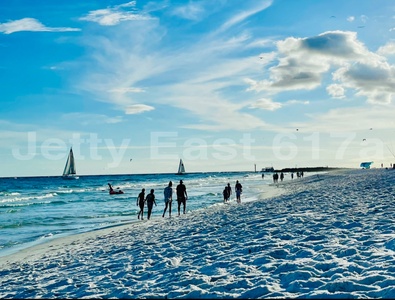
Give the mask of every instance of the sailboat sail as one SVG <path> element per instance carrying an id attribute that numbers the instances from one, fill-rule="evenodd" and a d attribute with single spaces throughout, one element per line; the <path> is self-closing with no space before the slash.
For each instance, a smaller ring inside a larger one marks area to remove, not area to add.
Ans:
<path id="1" fill-rule="evenodd" d="M 185 173 L 185 169 L 182 159 L 180 159 L 179 167 L 178 170 L 177 174 L 183 174 Z"/>
<path id="2" fill-rule="evenodd" d="M 66 163 L 63 173 L 63 177 L 72 177 L 79 178 L 74 176 L 76 174 L 76 170 L 74 157 L 73 152 L 71 147 L 70 150 Z"/>

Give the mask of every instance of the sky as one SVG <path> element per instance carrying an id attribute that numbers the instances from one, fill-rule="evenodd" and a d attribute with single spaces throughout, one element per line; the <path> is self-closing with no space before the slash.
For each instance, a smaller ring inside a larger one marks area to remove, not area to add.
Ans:
<path id="1" fill-rule="evenodd" d="M 179 160 L 183 160 L 187 172 L 253 171 L 272 166 L 276 168 L 320 166 L 358 168 L 361 162 L 373 161 L 372 167 L 390 167 L 395 161 L 395 3 L 391 1 L 352 0 L 344 1 L 285 0 L 261 1 L 254 0 L 144 1 L 2 0 L 0 4 L 0 84 L 1 88 L 0 129 L 0 177 L 19 176 L 54 176 L 62 174 L 69 149 L 73 148 L 77 171 L 79 175 L 168 173 L 177 172 Z"/>

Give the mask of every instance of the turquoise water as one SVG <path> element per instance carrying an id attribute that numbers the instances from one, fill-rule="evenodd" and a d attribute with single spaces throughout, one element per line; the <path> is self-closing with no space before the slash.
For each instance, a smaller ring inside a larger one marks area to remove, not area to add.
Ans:
<path id="1" fill-rule="evenodd" d="M 172 174 L 114 175 L 81 176 L 75 180 L 64 180 L 60 176 L 52 177 L 34 177 L 0 178 L 0 256 L 6 255 L 21 249 L 56 238 L 60 237 L 138 221 L 137 216 L 139 210 L 136 204 L 136 197 L 143 187 L 148 194 L 151 188 L 155 190 L 157 205 L 153 209 L 152 219 L 161 217 L 164 209 L 163 190 L 171 179 L 174 190 L 181 178 L 187 188 L 188 197 L 187 206 L 187 213 L 194 210 L 207 208 L 213 205 L 222 205 L 223 198 L 222 193 L 225 186 L 229 181 L 233 190 L 237 179 L 243 184 L 243 199 L 253 200 L 257 198 L 261 187 L 272 182 L 269 175 L 263 180 L 260 173 L 242 172 L 213 172 L 211 173 L 196 173 L 179 176 Z M 122 189 L 125 194 L 109 195 L 107 183 L 111 183 L 113 187 Z M 177 205 L 175 201 L 172 208 L 172 216 L 177 217 Z M 146 220 L 147 208 L 144 209 L 144 217 Z"/>

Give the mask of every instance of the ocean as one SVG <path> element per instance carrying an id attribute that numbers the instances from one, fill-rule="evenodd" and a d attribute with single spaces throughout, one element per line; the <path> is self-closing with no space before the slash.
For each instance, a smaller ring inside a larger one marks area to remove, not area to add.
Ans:
<path id="1" fill-rule="evenodd" d="M 187 213 L 199 209 L 206 209 L 214 205 L 223 205 L 223 197 L 222 192 L 225 186 L 229 181 L 233 192 L 231 199 L 235 199 L 234 186 L 237 179 L 243 186 L 242 201 L 252 201 L 257 199 L 261 185 L 272 183 L 272 177 L 268 173 L 263 180 L 261 173 L 249 172 L 211 172 L 207 173 L 192 173 L 183 175 L 165 174 L 149 174 L 80 176 L 75 180 L 66 180 L 59 176 L 43 177 L 28 177 L 0 178 L 0 257 L 53 239 L 131 222 L 143 222 L 137 219 L 139 209 L 135 200 L 143 187 L 148 195 L 151 188 L 155 190 L 157 206 L 153 208 L 152 218 L 161 218 L 164 208 L 163 190 L 171 179 L 174 191 L 181 178 L 186 186 L 188 195 L 187 208 Z M 125 194 L 110 195 L 108 191 L 108 183 L 112 184 L 114 189 L 120 188 Z M 177 202 L 173 200 L 172 211 L 172 217 L 177 217 Z M 144 222 L 150 222 L 146 219 L 147 211 L 147 206 L 144 210 Z"/>

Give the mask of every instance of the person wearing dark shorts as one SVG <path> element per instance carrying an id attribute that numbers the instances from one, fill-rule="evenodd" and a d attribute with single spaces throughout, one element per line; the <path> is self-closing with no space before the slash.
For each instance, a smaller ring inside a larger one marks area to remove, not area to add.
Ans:
<path id="1" fill-rule="evenodd" d="M 232 193 L 232 189 L 229 182 L 228 184 L 227 182 L 227 186 L 225 188 L 227 193 L 226 198 L 226 202 L 229 202 L 230 201 L 230 197 Z"/>
<path id="2" fill-rule="evenodd" d="M 165 207 L 163 212 L 162 217 L 164 217 L 166 212 L 167 208 L 169 208 L 169 217 L 171 217 L 171 214 L 172 198 L 173 191 L 172 186 L 172 181 L 170 181 L 168 185 L 164 190 L 164 195 Z"/>
<path id="3" fill-rule="evenodd" d="M 180 180 L 180 184 L 178 185 L 176 189 L 178 206 L 178 215 L 180 215 L 180 209 L 182 203 L 183 205 L 183 214 L 187 213 L 186 212 L 186 203 L 187 197 L 186 186 L 184 185 L 182 180 Z"/>
<path id="4" fill-rule="evenodd" d="M 147 219 L 149 220 L 151 216 L 153 206 L 155 203 L 155 207 L 157 205 L 155 200 L 154 189 L 151 189 L 150 194 L 148 194 L 145 200 L 146 200 L 147 204 L 148 211 L 147 214 Z"/>
<path id="5" fill-rule="evenodd" d="M 235 187 L 236 199 L 237 203 L 241 203 L 241 202 L 242 186 L 238 180 L 237 179 Z"/>
<path id="6" fill-rule="evenodd" d="M 138 219 L 140 219 L 140 214 L 143 221 L 143 213 L 145 202 L 145 189 L 143 188 L 141 192 L 139 194 L 137 198 L 136 205 L 140 207 L 140 210 L 138 215 Z"/>
<path id="7" fill-rule="evenodd" d="M 228 193 L 226 187 L 226 185 L 223 191 L 223 199 L 224 203 L 226 203 L 228 198 Z"/>

